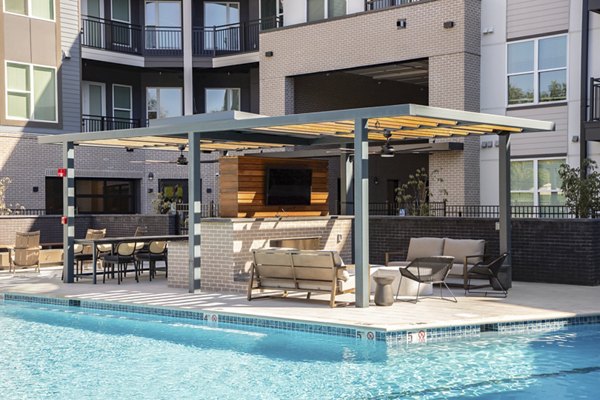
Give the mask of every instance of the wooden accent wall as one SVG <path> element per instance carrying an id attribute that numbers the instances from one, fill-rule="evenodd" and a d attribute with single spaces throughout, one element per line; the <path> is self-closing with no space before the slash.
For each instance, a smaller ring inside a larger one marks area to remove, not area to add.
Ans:
<path id="1" fill-rule="evenodd" d="M 247 156 L 238 157 L 221 157 L 220 162 L 220 217 L 262 217 L 285 216 L 324 216 L 329 214 L 328 160 L 298 159 L 287 159 Z M 266 172 L 268 167 L 300 167 L 312 169 L 311 205 L 286 205 L 282 206 L 270 205 L 265 205 L 265 188 Z"/>

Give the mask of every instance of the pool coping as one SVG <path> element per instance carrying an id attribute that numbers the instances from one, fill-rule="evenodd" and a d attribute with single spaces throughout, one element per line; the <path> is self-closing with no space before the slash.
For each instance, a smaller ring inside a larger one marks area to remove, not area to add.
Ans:
<path id="1" fill-rule="evenodd" d="M 558 330 L 568 326 L 579 325 L 600 324 L 600 313 L 584 313 L 566 317 L 562 317 L 538 319 L 516 318 L 512 320 L 492 322 L 457 324 L 450 326 L 436 326 L 432 324 L 412 329 L 390 329 L 362 326 L 287 319 L 271 317 L 250 316 L 228 312 L 197 310 L 187 310 L 162 306 L 152 306 L 112 302 L 108 301 L 67 298 L 60 296 L 46 296 L 7 292 L 0 294 L 0 302 L 9 302 L 63 306 L 92 310 L 102 310 L 168 317 L 200 321 L 215 325 L 222 323 L 295 331 L 353 338 L 370 341 L 378 341 L 390 344 L 411 344 L 444 341 L 477 337 L 483 333 L 492 332 L 503 334 L 518 334 Z"/>

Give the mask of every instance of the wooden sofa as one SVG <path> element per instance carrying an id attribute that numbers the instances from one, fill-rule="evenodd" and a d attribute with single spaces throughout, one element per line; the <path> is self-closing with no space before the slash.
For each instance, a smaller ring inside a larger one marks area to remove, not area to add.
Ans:
<path id="1" fill-rule="evenodd" d="M 385 265 L 388 267 L 395 267 L 406 266 L 413 260 L 420 257 L 443 256 L 450 256 L 454 257 L 454 263 L 449 275 L 450 278 L 460 279 L 460 283 L 466 291 L 468 283 L 467 273 L 475 264 L 483 260 L 485 247 L 485 240 L 422 237 L 420 238 L 411 238 L 410 241 L 407 255 L 405 261 L 393 261 L 392 257 L 404 253 L 400 252 L 385 252 Z"/>
<path id="2" fill-rule="evenodd" d="M 248 301 L 262 296 L 253 297 L 253 291 L 267 289 L 283 291 L 282 297 L 286 297 L 288 291 L 294 291 L 307 292 L 307 299 L 309 299 L 312 292 L 330 294 L 329 307 L 336 307 L 335 297 L 341 294 L 354 292 L 355 286 L 354 278 L 345 267 L 336 251 L 314 250 L 265 249 L 253 250 L 253 261 L 248 289 Z"/>

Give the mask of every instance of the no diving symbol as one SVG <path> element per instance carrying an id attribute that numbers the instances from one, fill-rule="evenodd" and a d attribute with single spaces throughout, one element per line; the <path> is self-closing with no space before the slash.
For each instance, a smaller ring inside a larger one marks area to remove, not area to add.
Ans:
<path id="1" fill-rule="evenodd" d="M 373 340 L 375 339 L 375 335 L 374 332 L 370 331 L 367 334 L 367 340 Z"/>
<path id="2" fill-rule="evenodd" d="M 422 343 L 426 343 L 427 341 L 427 333 L 425 330 L 421 330 L 417 332 L 408 332 L 406 337 L 407 339 L 407 343 L 409 344 Z"/>
<path id="3" fill-rule="evenodd" d="M 212 314 L 211 317 L 211 321 L 214 322 L 218 322 L 218 315 L 216 314 Z"/>

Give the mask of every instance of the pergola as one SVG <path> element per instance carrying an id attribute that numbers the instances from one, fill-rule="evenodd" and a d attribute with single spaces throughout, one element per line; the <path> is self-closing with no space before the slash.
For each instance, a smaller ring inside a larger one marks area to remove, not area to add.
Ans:
<path id="1" fill-rule="evenodd" d="M 64 225 L 63 237 L 65 272 L 65 282 L 73 282 L 73 253 L 75 230 L 74 226 L 75 206 L 74 171 L 75 145 L 177 150 L 181 144 L 188 146 L 189 192 L 189 224 L 190 293 L 200 289 L 201 250 L 201 227 L 200 223 L 201 199 L 200 185 L 201 151 L 254 149 L 301 145 L 308 146 L 331 144 L 354 144 L 353 176 L 348 176 L 346 181 L 354 180 L 354 216 L 355 220 L 354 247 L 356 278 L 356 307 L 369 307 L 369 202 L 368 179 L 369 142 L 385 142 L 384 133 L 391 136 L 390 140 L 430 139 L 492 134 L 499 135 L 500 250 L 510 252 L 510 135 L 530 132 L 553 131 L 555 124 L 550 122 L 408 104 L 269 117 L 239 112 L 229 112 L 225 120 L 222 115 L 206 114 L 157 120 L 150 127 L 122 130 L 39 136 L 39 144 L 62 144 L 66 178 L 63 183 Z"/>

